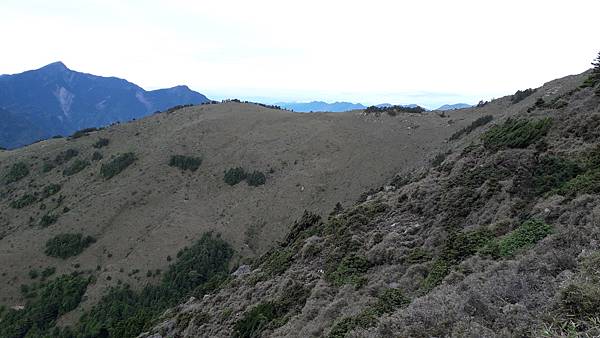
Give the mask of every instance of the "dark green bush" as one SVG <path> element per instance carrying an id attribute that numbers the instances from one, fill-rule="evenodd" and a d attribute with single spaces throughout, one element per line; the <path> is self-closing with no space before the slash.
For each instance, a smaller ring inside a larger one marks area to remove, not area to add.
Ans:
<path id="1" fill-rule="evenodd" d="M 36 202 L 38 200 L 37 199 L 34 195 L 30 194 L 25 194 L 18 199 L 13 201 L 11 201 L 10 205 L 12 208 L 19 209 L 23 208 L 32 204 Z"/>
<path id="2" fill-rule="evenodd" d="M 249 186 L 254 186 L 254 187 L 258 186 L 263 185 L 266 183 L 266 178 L 265 174 L 259 171 L 254 171 L 246 176 L 246 181 Z"/>
<path id="3" fill-rule="evenodd" d="M 92 132 L 100 130 L 102 128 L 98 128 L 92 127 L 91 128 L 87 128 L 79 130 L 74 133 L 70 136 L 70 139 L 76 139 L 84 136 L 88 136 L 90 132 Z"/>
<path id="4" fill-rule="evenodd" d="M 246 179 L 247 174 L 246 173 L 243 167 L 237 167 L 235 168 L 231 168 L 226 171 L 224 175 L 224 180 L 227 184 L 232 186 L 237 184 Z"/>
<path id="5" fill-rule="evenodd" d="M 86 249 L 90 245 L 96 241 L 92 236 L 84 236 L 81 234 L 73 234 L 67 233 L 57 235 L 46 242 L 45 254 L 48 256 L 66 259 L 66 258 L 78 255 Z"/>
<path id="6" fill-rule="evenodd" d="M 2 325 L 0 325 L 0 337 L 47 337 L 52 336 L 47 330 L 55 324 L 56 319 L 62 315 L 76 308 L 79 304 L 91 280 L 77 275 L 63 275 L 51 281 L 39 285 L 36 289 L 29 292 L 29 298 L 23 310 L 10 310 L 2 316 Z"/>
<path id="7" fill-rule="evenodd" d="M 299 312 L 304 305 L 308 296 L 308 291 L 299 284 L 293 284 L 285 290 L 282 296 L 274 301 L 260 303 L 244 313 L 243 317 L 234 324 L 233 331 L 233 338 L 252 338 L 261 336 L 261 332 L 267 328 L 273 329 L 282 325 L 287 321 L 287 316 Z"/>
<path id="8" fill-rule="evenodd" d="M 569 314 L 578 318 L 594 317 L 600 315 L 600 288 L 597 284 L 585 283 L 572 283 L 560 291 L 560 302 L 563 309 Z"/>
<path id="9" fill-rule="evenodd" d="M 63 170 L 63 175 L 66 176 L 70 176 L 80 172 L 91 164 L 90 162 L 86 160 L 76 159 L 71 165 Z"/>
<path id="10" fill-rule="evenodd" d="M 103 159 L 103 155 L 100 152 L 96 151 L 92 154 L 91 160 L 97 162 L 95 161 L 99 161 Z"/>
<path id="11" fill-rule="evenodd" d="M 79 152 L 77 149 L 74 149 L 70 148 L 57 154 L 54 160 L 54 164 L 59 165 L 61 165 L 69 161 L 73 158 L 77 156 L 78 156 Z"/>
<path id="12" fill-rule="evenodd" d="M 53 224 L 58 220 L 58 216 L 54 214 L 48 213 L 44 215 L 43 215 L 41 219 L 40 220 L 39 225 L 43 227 L 46 227 Z"/>
<path id="13" fill-rule="evenodd" d="M 506 235 L 489 243 L 487 247 L 482 250 L 482 254 L 490 255 L 495 258 L 511 257 L 520 252 L 530 247 L 552 233 L 553 229 L 551 226 L 539 220 L 532 219 L 525 222 L 515 229 Z"/>
<path id="14" fill-rule="evenodd" d="M 577 163 L 566 158 L 552 156 L 540 158 L 537 162 L 533 170 L 533 178 L 534 194 L 539 195 L 545 193 L 563 185 L 566 182 L 577 176 L 582 170 L 581 166 Z"/>
<path id="15" fill-rule="evenodd" d="M 600 168 L 595 170 L 590 170 L 584 173 L 579 175 L 565 183 L 559 188 L 555 190 L 555 192 L 564 196 L 569 197 L 574 197 L 580 194 L 596 194 L 600 193 Z"/>
<path id="16" fill-rule="evenodd" d="M 109 179 L 115 176 L 132 164 L 133 164 L 136 159 L 134 153 L 128 152 L 130 153 L 124 153 L 117 156 L 109 162 L 101 166 L 100 174 L 106 179 Z"/>
<path id="17" fill-rule="evenodd" d="M 109 139 L 105 138 L 99 138 L 93 145 L 93 147 L 98 149 L 103 147 L 108 146 L 109 142 Z"/>
<path id="18" fill-rule="evenodd" d="M 11 166 L 9 170 L 4 176 L 4 182 L 7 184 L 19 181 L 25 177 L 29 174 L 29 168 L 27 164 L 23 162 L 17 162 Z"/>
<path id="19" fill-rule="evenodd" d="M 364 256 L 354 255 L 356 254 L 350 254 L 342 259 L 340 263 L 335 270 L 326 273 L 326 279 L 335 286 L 341 286 L 345 284 L 353 284 L 357 287 L 363 286 L 366 281 L 364 275 L 371 266 Z"/>
<path id="20" fill-rule="evenodd" d="M 552 124 L 552 120 L 548 118 L 537 120 L 533 120 L 515 119 L 509 118 L 501 125 L 494 126 L 484 133 L 482 137 L 484 145 L 487 149 L 494 150 L 509 148 L 525 148 L 534 143 L 542 139 L 548 132 Z"/>
<path id="21" fill-rule="evenodd" d="M 44 172 L 45 173 L 50 171 L 56 167 L 53 163 L 46 161 L 45 161 L 42 166 L 42 172 Z"/>
<path id="22" fill-rule="evenodd" d="M 487 124 L 493 120 L 493 116 L 489 115 L 488 115 L 481 117 L 472 122 L 470 125 L 459 130 L 452 135 L 450 136 L 449 140 L 452 141 L 458 139 L 463 135 L 469 134 L 479 127 L 480 127 Z"/>
<path id="23" fill-rule="evenodd" d="M 195 157 L 182 155 L 173 155 L 170 159 L 169 166 L 180 168 L 182 170 L 189 170 L 193 172 L 197 170 L 201 164 L 203 160 L 199 157 Z"/>
<path id="24" fill-rule="evenodd" d="M 41 194 L 41 198 L 46 198 L 50 196 L 54 195 L 60 191 L 62 187 L 60 184 L 50 184 L 46 186 L 45 186 Z"/>
<path id="25" fill-rule="evenodd" d="M 518 90 L 517 92 L 511 96 L 511 101 L 514 105 L 515 104 L 523 100 L 531 95 L 537 91 L 534 89 L 529 88 L 529 89 L 522 90 L 524 91 Z"/>
<path id="26" fill-rule="evenodd" d="M 111 289 L 93 308 L 82 316 L 75 331 L 82 337 L 135 337 L 145 330 L 149 329 L 153 321 L 168 308 L 176 304 L 191 292 L 200 297 L 205 293 L 209 292 L 220 285 L 228 271 L 228 264 L 233 255 L 230 245 L 218 237 L 209 233 L 204 235 L 194 245 L 181 251 L 178 261 L 169 267 L 167 273 L 163 274 L 160 284 L 156 285 L 147 285 L 139 292 L 131 290 L 127 285 Z"/>
<path id="27" fill-rule="evenodd" d="M 43 280 L 49 277 L 55 273 L 56 269 L 55 267 L 48 267 L 43 270 L 42 269 L 41 276 L 42 280 Z"/>
<path id="28" fill-rule="evenodd" d="M 583 88 L 590 87 L 594 87 L 598 84 L 600 83 L 600 52 L 597 57 L 592 63 L 593 68 L 591 73 L 581 86 Z"/>

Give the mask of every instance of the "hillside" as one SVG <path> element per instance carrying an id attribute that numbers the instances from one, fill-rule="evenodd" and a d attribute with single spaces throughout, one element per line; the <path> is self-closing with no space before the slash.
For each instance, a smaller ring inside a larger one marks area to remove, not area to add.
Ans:
<path id="1" fill-rule="evenodd" d="M 510 96 L 495 100 L 482 107 L 463 110 L 482 117 L 453 136 L 444 156 L 436 157 L 434 163 L 400 176 L 381 191 L 370 194 L 364 202 L 326 213 L 311 209 L 295 222 L 291 230 L 280 244 L 249 266 L 242 266 L 213 293 L 194 292 L 192 298 L 164 314 L 157 325 L 142 337 L 418 337 L 594 337 L 600 334 L 597 318 L 600 314 L 599 231 L 600 190 L 599 167 L 600 75 L 582 87 L 589 73 L 550 82 L 518 99 Z"/>
<path id="2" fill-rule="evenodd" d="M 13 75 L 0 76 L 0 114 L 10 117 L 4 120 L 0 132 L 0 147 L 14 148 L 57 135 L 69 135 L 80 129 L 105 126 L 115 122 L 132 120 L 178 105 L 203 103 L 209 101 L 206 97 L 183 86 L 151 91 L 147 91 L 134 84 L 122 79 L 111 77 L 102 77 L 70 70 L 62 62 L 55 62 L 39 69 Z"/>
<path id="3" fill-rule="evenodd" d="M 292 223 L 306 209 L 326 215 L 339 201 L 343 207 L 351 206 L 364 192 L 382 185 L 397 173 L 425 165 L 442 150 L 448 137 L 480 116 L 478 111 L 461 112 L 450 117 L 433 114 L 364 114 L 360 112 L 328 114 L 298 114 L 251 104 L 229 102 L 188 107 L 153 115 L 130 123 L 113 125 L 101 130 L 80 132 L 70 138 L 51 139 L 11 151 L 0 151 L 0 283 L 4 286 L 0 292 L 0 302 L 7 308 L 25 306 L 24 312 L 8 311 L 9 322 L 16 322 L 13 333 L 34 330 L 26 319 L 43 312 L 46 319 L 60 318 L 59 325 L 73 325 L 81 313 L 90 309 L 110 288 L 127 284 L 137 291 L 145 284 L 158 284 L 178 259 L 180 250 L 191 246 L 209 231 L 217 233 L 235 252 L 230 265 L 240 264 L 270 248 L 288 232 Z M 62 297 L 60 309 L 48 314 L 48 300 L 39 297 L 65 284 L 47 285 L 47 281 L 77 285 L 77 291 L 68 292 L 76 298 L 66 306 Z M 260 174 L 254 175 L 256 187 L 244 182 L 231 186 L 224 182 L 224 171 L 241 166 L 248 172 L 261 171 L 267 178 L 261 186 Z M 54 322 L 42 321 L 41 331 Z"/>

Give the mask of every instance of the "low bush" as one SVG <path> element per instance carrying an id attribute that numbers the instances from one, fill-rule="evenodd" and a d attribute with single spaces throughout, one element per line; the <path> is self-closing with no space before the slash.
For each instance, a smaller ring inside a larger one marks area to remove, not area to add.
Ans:
<path id="1" fill-rule="evenodd" d="M 493 120 L 493 116 L 489 115 L 488 115 L 481 117 L 472 122 L 470 125 L 459 130 L 450 136 L 449 140 L 451 141 L 459 139 L 461 136 L 469 134 L 479 127 L 483 126 L 487 124 Z"/>
<path id="2" fill-rule="evenodd" d="M 335 270 L 326 273 L 325 277 L 331 284 L 338 287 L 347 284 L 354 284 L 357 288 L 362 286 L 367 281 L 363 275 L 367 272 L 371 265 L 366 259 L 365 257 L 353 254 L 351 254 L 343 258 Z"/>
<path id="3" fill-rule="evenodd" d="M 37 199 L 34 195 L 30 194 L 25 194 L 18 199 L 13 201 L 11 201 L 10 205 L 12 208 L 19 209 L 23 208 L 32 204 L 36 202 L 38 200 Z"/>
<path id="4" fill-rule="evenodd" d="M 79 130 L 74 133 L 70 136 L 70 139 L 76 139 L 84 136 L 88 136 L 90 132 L 92 132 L 100 130 L 102 128 L 97 128 L 91 127 L 93 128 L 87 128 Z"/>
<path id="5" fill-rule="evenodd" d="M 63 175 L 66 176 L 71 176 L 82 171 L 83 170 L 91 164 L 89 161 L 85 160 L 77 159 L 68 167 L 63 170 Z"/>
<path id="6" fill-rule="evenodd" d="M 93 147 L 98 149 L 103 147 L 108 146 L 109 142 L 110 142 L 109 139 L 105 138 L 100 138 L 92 145 Z"/>
<path id="7" fill-rule="evenodd" d="M 518 227 L 503 237 L 493 240 L 486 248 L 482 249 L 482 254 L 489 255 L 495 258 L 502 258 L 511 257 L 524 250 L 529 248 L 553 232 L 553 228 L 549 225 L 539 220 L 533 219 L 524 222 Z"/>
<path id="8" fill-rule="evenodd" d="M 254 186 L 254 187 L 258 186 L 263 185 L 266 183 L 266 178 L 265 174 L 259 171 L 253 171 L 253 172 L 247 175 L 246 176 L 246 181 L 249 186 Z"/>
<path id="9" fill-rule="evenodd" d="M 581 173 L 583 169 L 578 163 L 566 158 L 553 156 L 546 156 L 548 157 L 543 157 L 538 160 L 533 170 L 533 178 L 532 182 L 534 189 L 534 193 L 537 195 L 543 194 L 561 186 Z"/>
<path id="10" fill-rule="evenodd" d="M 595 170 L 590 170 L 584 173 L 577 176 L 565 183 L 559 188 L 554 191 L 561 195 L 572 198 L 580 194 L 596 194 L 600 193 L 600 168 Z"/>
<path id="11" fill-rule="evenodd" d="M 39 222 L 39 225 L 43 227 L 45 227 L 49 226 L 53 224 L 58 220 L 58 216 L 54 214 L 50 213 L 45 213 L 47 214 L 43 215 Z"/>
<path id="12" fill-rule="evenodd" d="M 583 319 L 587 317 L 592 317 L 600 315 L 600 288 L 597 284 L 587 283 L 574 283 L 567 286 L 560 291 L 560 303 L 563 309 L 570 315 Z"/>
<path id="13" fill-rule="evenodd" d="M 90 236 L 84 236 L 81 234 L 73 234 L 67 233 L 57 235 L 46 242 L 46 246 L 45 253 L 47 256 L 65 259 L 74 256 L 78 255 L 82 252 L 89 246 L 97 240 Z"/>
<path id="14" fill-rule="evenodd" d="M 365 109 L 365 114 L 373 114 L 371 113 L 379 114 L 384 112 L 391 116 L 395 116 L 400 113 L 422 113 L 427 110 L 419 106 L 414 107 L 397 105 L 392 105 L 394 106 L 385 107 L 371 106 Z"/>
<path id="15" fill-rule="evenodd" d="M 131 152 L 127 153 L 123 153 L 118 155 L 109 162 L 102 165 L 100 172 L 105 179 L 109 179 L 117 175 L 124 170 L 129 166 L 134 163 L 136 159 L 134 154 Z"/>
<path id="16" fill-rule="evenodd" d="M 103 155 L 100 152 L 96 151 L 92 154 L 91 160 L 95 162 L 99 161 L 103 159 Z"/>
<path id="17" fill-rule="evenodd" d="M 529 88 L 529 89 L 522 90 L 524 91 L 518 90 L 517 92 L 511 96 L 511 101 L 514 105 L 515 104 L 523 100 L 531 95 L 537 91 L 534 89 Z"/>
<path id="18" fill-rule="evenodd" d="M 23 162 L 18 162 L 14 164 L 13 164 L 8 171 L 4 175 L 4 182 L 7 184 L 19 181 L 29 175 L 29 168 L 27 164 Z"/>
<path id="19" fill-rule="evenodd" d="M 50 184 L 46 186 L 45 186 L 43 190 L 42 189 L 41 198 L 43 199 L 48 197 L 54 195 L 60 191 L 62 187 L 60 184 Z"/>
<path id="20" fill-rule="evenodd" d="M 247 174 L 246 173 L 245 169 L 241 167 L 237 167 L 235 168 L 231 168 L 226 171 L 224 175 L 224 182 L 231 186 L 235 185 L 246 179 Z"/>
<path id="21" fill-rule="evenodd" d="M 514 119 L 509 118 L 501 125 L 497 125 L 491 128 L 482 135 L 483 143 L 486 148 L 492 150 L 497 150 L 509 148 L 525 148 L 534 143 L 542 139 L 548 132 L 552 124 L 552 119 L 548 118 L 537 120 Z"/>
<path id="22" fill-rule="evenodd" d="M 91 280 L 75 274 L 70 275 L 63 275 L 53 280 L 39 285 L 33 290 L 26 288 L 28 292 L 28 300 L 23 310 L 10 310 L 2 315 L 2 325 L 0 325 L 0 337 L 46 337 L 53 336 L 47 330 L 52 327 L 60 316 L 75 309 L 79 304 Z"/>
<path id="23" fill-rule="evenodd" d="M 77 336 L 86 337 L 136 337 L 145 330 L 149 329 L 154 319 L 168 308 L 175 305 L 192 292 L 196 296 L 200 297 L 218 287 L 227 275 L 229 263 L 233 255 L 233 251 L 229 244 L 217 236 L 208 233 L 203 235 L 194 245 L 181 251 L 175 264 L 171 265 L 166 273 L 162 275 L 161 282 L 157 285 L 146 285 L 141 291 L 134 291 L 127 285 L 113 288 L 90 310 L 82 316 L 76 328 Z"/>
<path id="24" fill-rule="evenodd" d="M 234 323 L 233 332 L 233 338 L 252 338 L 261 336 L 261 332 L 268 328 L 273 329 L 282 326 L 287 320 L 290 315 L 297 313 L 301 310 L 305 303 L 308 296 L 308 290 L 298 284 L 293 284 L 286 289 L 281 297 L 273 301 L 260 303 L 244 313 L 243 317 Z"/>
<path id="25" fill-rule="evenodd" d="M 182 170 L 188 170 L 193 172 L 197 170 L 201 164 L 203 160 L 199 157 L 195 157 L 182 155 L 173 155 L 170 159 L 169 166 L 178 168 Z"/>
<path id="26" fill-rule="evenodd" d="M 73 158 L 79 155 L 79 151 L 76 149 L 71 148 L 66 150 L 65 150 L 56 155 L 54 162 L 55 165 L 61 165 L 69 161 Z"/>

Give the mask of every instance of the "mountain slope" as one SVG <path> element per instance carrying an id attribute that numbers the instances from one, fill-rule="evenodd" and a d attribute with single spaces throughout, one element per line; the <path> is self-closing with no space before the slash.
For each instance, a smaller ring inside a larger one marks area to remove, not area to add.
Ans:
<path id="1" fill-rule="evenodd" d="M 119 78 L 98 76 L 72 71 L 59 61 L 36 70 L 13 75 L 0 76 L 0 107 L 13 113 L 12 124 L 6 124 L 5 128 L 12 129 L 12 133 L 4 132 L 0 133 L 0 145 L 7 148 L 13 148 L 57 135 L 69 135 L 78 130 L 91 127 L 98 127 L 121 121 L 125 121 L 146 116 L 156 111 L 163 110 L 176 105 L 201 103 L 209 101 L 206 97 L 183 86 L 149 92 L 136 85 Z M 23 128 L 24 124 L 32 127 Z"/>
<path id="2" fill-rule="evenodd" d="M 305 213 L 279 245 L 249 266 L 241 266 L 218 291 L 197 299 L 192 298 L 164 314 L 159 324 L 140 337 L 202 336 L 221 337 L 412 337 L 599 336 L 600 327 L 595 319 L 599 314 L 600 276 L 597 269 L 600 258 L 600 231 L 597 225 L 600 213 L 599 153 L 600 90 L 580 87 L 588 73 L 549 82 L 525 99 L 513 105 L 511 97 L 495 100 L 482 107 L 469 109 L 469 113 L 493 117 L 493 123 L 487 118 L 477 121 L 460 133 L 433 165 L 404 173 L 387 188 L 369 195 L 366 201 L 345 209 L 334 209 L 330 216 Z"/>
<path id="3" fill-rule="evenodd" d="M 61 314 L 59 324 L 73 324 L 81 313 L 95 304 L 110 287 L 128 284 L 137 290 L 147 283 L 157 283 L 177 259 L 179 250 L 191 245 L 209 231 L 217 232 L 237 252 L 231 263 L 242 262 L 267 250 L 288 231 L 289 225 L 307 209 L 325 213 L 338 203 L 349 206 L 366 190 L 383 184 L 399 171 L 420 165 L 433 157 L 446 138 L 478 117 L 478 113 L 458 114 L 451 117 L 420 114 L 367 116 L 361 112 L 328 114 L 299 114 L 248 104 L 229 102 L 189 107 L 78 135 L 74 138 L 51 139 L 11 151 L 0 151 L 0 263 L 1 303 L 7 307 L 24 305 L 28 309 L 34 309 L 20 285 L 34 288 L 44 271 L 54 268 L 55 272 L 50 279 L 76 272 L 86 278 L 93 277 L 82 294 L 82 304 L 76 310 Z M 266 175 L 266 183 L 255 187 L 244 182 L 231 186 L 224 182 L 224 171 L 240 166 L 249 172 L 260 171 Z M 182 170 L 170 164 L 193 168 L 196 156 L 202 159 L 197 170 Z M 171 159 L 175 155 L 184 155 L 192 158 Z M 80 239 L 62 234 L 83 235 Z"/>

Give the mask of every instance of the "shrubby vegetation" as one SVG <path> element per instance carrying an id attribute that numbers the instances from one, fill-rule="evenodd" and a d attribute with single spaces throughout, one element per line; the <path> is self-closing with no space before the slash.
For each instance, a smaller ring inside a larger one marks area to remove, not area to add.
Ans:
<path id="1" fill-rule="evenodd" d="M 427 110 L 419 106 L 413 107 L 404 106 L 398 105 L 392 105 L 394 106 L 385 107 L 371 106 L 365 109 L 365 114 L 374 114 L 378 115 L 382 113 L 386 113 L 391 116 L 395 116 L 400 113 L 422 113 Z"/>
<path id="2" fill-rule="evenodd" d="M 347 333 L 357 328 L 361 328 L 365 329 L 376 326 L 377 318 L 384 314 L 394 312 L 396 309 L 404 307 L 410 303 L 410 299 L 405 296 L 400 289 L 390 288 L 382 291 L 377 297 L 377 302 L 374 304 L 369 306 L 357 315 L 352 317 L 346 317 L 336 323 L 328 335 L 329 338 L 342 338 L 346 337 Z"/>
<path id="3" fill-rule="evenodd" d="M 41 198 L 46 198 L 50 196 L 54 195 L 60 191 L 62 187 L 60 184 L 50 184 L 46 186 L 45 186 L 41 194 Z"/>
<path id="4" fill-rule="evenodd" d="M 598 55 L 596 59 L 592 62 L 592 66 L 593 66 L 592 72 L 589 77 L 585 80 L 581 87 L 585 88 L 588 87 L 594 87 L 598 84 L 600 83 L 600 53 L 598 53 Z M 600 90 L 596 92 L 600 94 Z"/>
<path id="5" fill-rule="evenodd" d="M 81 234 L 74 234 L 66 233 L 57 235 L 46 242 L 46 246 L 45 253 L 47 256 L 65 259 L 74 256 L 78 255 L 86 249 L 90 245 L 96 241 L 92 236 L 84 236 Z"/>
<path id="6" fill-rule="evenodd" d="M 233 328 L 234 332 L 233 337 L 238 338 L 247 338 L 260 337 L 262 331 L 268 328 L 273 329 L 284 325 L 287 320 L 287 316 L 293 315 L 299 312 L 304 305 L 308 296 L 308 291 L 302 286 L 298 284 L 294 284 L 285 289 L 284 293 L 278 300 L 260 303 L 244 313 L 243 317 L 236 322 Z"/>
<path id="7" fill-rule="evenodd" d="M 266 176 L 263 172 L 257 171 L 253 171 L 252 173 L 248 173 L 244 168 L 240 167 L 231 168 L 225 171 L 224 178 L 225 183 L 232 186 L 237 184 L 245 180 L 249 186 L 254 186 L 254 187 L 262 185 L 266 183 Z"/>
<path id="8" fill-rule="evenodd" d="M 8 312 L 0 314 L 0 337 L 45 337 L 56 336 L 47 331 L 55 324 L 55 322 L 58 317 L 74 309 L 78 306 L 87 287 L 91 280 L 76 274 L 64 275 L 55 279 L 39 285 L 33 289 L 26 287 L 27 295 L 28 300 L 23 310 L 8 310 Z"/>
<path id="9" fill-rule="evenodd" d="M 53 163 L 56 165 L 61 165 L 69 161 L 73 158 L 79 155 L 79 151 L 76 149 L 70 148 L 68 149 L 63 151 L 56 155 L 56 156 Z"/>
<path id="10" fill-rule="evenodd" d="M 149 327 L 154 319 L 158 316 L 167 308 L 176 304 L 185 296 L 192 292 L 198 297 L 217 288 L 227 275 L 229 262 L 233 255 L 230 245 L 220 238 L 209 233 L 204 235 L 192 246 L 179 252 L 177 262 L 169 267 L 159 285 L 147 285 L 139 292 L 130 289 L 127 285 L 111 289 L 91 310 L 83 315 L 75 331 L 78 336 L 89 337 L 135 337 Z"/>
<path id="11" fill-rule="evenodd" d="M 14 164 L 13 164 L 8 171 L 4 175 L 3 181 L 7 184 L 15 182 L 16 182 L 24 178 L 29 175 L 29 168 L 27 164 L 23 162 L 18 162 Z"/>
<path id="12" fill-rule="evenodd" d="M 108 146 L 109 142 L 110 142 L 109 139 L 105 138 L 99 138 L 93 145 L 93 147 L 98 149 L 103 147 Z"/>
<path id="13" fill-rule="evenodd" d="M 63 170 L 63 175 L 66 176 L 71 176 L 83 170 L 91 164 L 88 160 L 86 160 L 76 159 L 71 165 Z"/>
<path id="14" fill-rule="evenodd" d="M 95 162 L 98 161 L 99 161 L 103 159 L 103 155 L 99 151 L 95 151 L 92 155 L 91 160 Z"/>
<path id="15" fill-rule="evenodd" d="M 456 140 L 460 138 L 461 136 L 469 134 L 479 127 L 480 127 L 487 124 L 493 120 L 493 116 L 489 115 L 488 115 L 481 117 L 472 122 L 469 126 L 463 128 L 454 133 L 449 139 L 450 140 Z"/>
<path id="16" fill-rule="evenodd" d="M 182 155 L 173 155 L 170 159 L 169 166 L 180 168 L 182 170 L 188 170 L 193 172 L 197 170 L 201 164 L 203 160 L 199 157 L 195 157 Z"/>
<path id="17" fill-rule="evenodd" d="M 548 118 L 537 120 L 514 119 L 509 118 L 501 125 L 494 126 L 484 133 L 482 136 L 485 148 L 492 150 L 498 150 L 508 148 L 525 148 L 534 143 L 542 139 L 548 132 L 552 124 L 552 120 Z"/>
<path id="18" fill-rule="evenodd" d="M 90 132 L 101 130 L 103 128 L 97 128 L 91 127 L 93 128 L 87 128 L 77 131 L 70 136 L 70 139 L 76 139 L 84 136 L 88 136 Z"/>
<path id="19" fill-rule="evenodd" d="M 19 199 L 11 201 L 10 205 L 12 208 L 19 209 L 23 208 L 32 204 L 36 202 L 38 200 L 37 199 L 34 195 L 30 194 L 26 194 L 22 196 Z"/>
<path id="20" fill-rule="evenodd" d="M 105 179 L 109 179 L 117 175 L 129 166 L 136 160 L 135 155 L 131 152 L 119 154 L 109 162 L 102 165 L 100 172 Z"/>
<path id="21" fill-rule="evenodd" d="M 53 224 L 58 220 L 58 216 L 49 212 L 42 216 L 42 217 L 39 222 L 39 225 L 43 227 L 45 227 L 49 226 Z"/>
<path id="22" fill-rule="evenodd" d="M 511 97 L 511 101 L 514 105 L 515 104 L 523 100 L 533 94 L 537 90 L 529 88 L 529 89 L 522 90 L 524 91 L 519 90 L 514 94 Z"/>
<path id="23" fill-rule="evenodd" d="M 529 248 L 553 232 L 553 228 L 542 221 L 533 219 L 525 222 L 515 229 L 506 235 L 490 242 L 488 246 L 482 251 L 483 254 L 490 255 L 495 258 L 502 258 L 511 257 L 520 252 Z"/>

